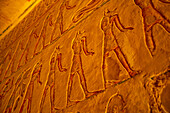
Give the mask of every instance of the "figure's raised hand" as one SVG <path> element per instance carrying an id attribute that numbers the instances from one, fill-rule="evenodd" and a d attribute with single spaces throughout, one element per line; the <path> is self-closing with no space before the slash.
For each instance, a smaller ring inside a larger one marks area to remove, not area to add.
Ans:
<path id="1" fill-rule="evenodd" d="M 63 67 L 62 72 L 66 72 L 67 70 L 68 69 L 64 68 Z"/>
<path id="2" fill-rule="evenodd" d="M 135 29 L 132 27 L 126 27 L 125 29 L 131 30 Z"/>
<path id="3" fill-rule="evenodd" d="M 122 32 L 127 32 L 129 30 L 133 30 L 135 28 L 131 27 L 126 27 L 120 30 Z"/>
<path id="4" fill-rule="evenodd" d="M 94 52 L 89 52 L 89 55 L 93 56 L 94 54 Z"/>

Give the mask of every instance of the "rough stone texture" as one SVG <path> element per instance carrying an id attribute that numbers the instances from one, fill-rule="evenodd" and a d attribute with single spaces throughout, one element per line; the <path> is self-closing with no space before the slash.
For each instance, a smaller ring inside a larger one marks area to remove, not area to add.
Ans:
<path id="1" fill-rule="evenodd" d="M 170 112 L 170 98 L 169 94 L 170 90 L 170 43 L 170 24 L 169 20 L 170 13 L 169 0 L 121 0 L 68 0 L 44 0 L 37 5 L 9 34 L 0 41 L 0 105 L 0 112 L 29 112 L 34 113 L 39 112 L 45 113 L 52 112 L 63 113 L 71 112 L 82 113 L 86 112 L 95 113 L 120 113 L 124 112 L 131 113 L 166 113 Z"/>

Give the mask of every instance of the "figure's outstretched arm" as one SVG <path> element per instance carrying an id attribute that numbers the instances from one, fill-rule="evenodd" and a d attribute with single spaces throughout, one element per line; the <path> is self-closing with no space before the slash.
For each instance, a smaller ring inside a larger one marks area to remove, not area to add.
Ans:
<path id="1" fill-rule="evenodd" d="M 95 53 L 93 52 L 89 52 L 87 49 L 87 41 L 86 36 L 83 36 L 81 40 L 82 42 L 83 50 L 86 55 L 93 55 Z"/>
<path id="2" fill-rule="evenodd" d="M 58 55 L 57 53 L 58 66 L 60 72 L 67 71 L 67 69 L 62 67 L 61 61 L 62 55 L 60 52 Z"/>
<path id="3" fill-rule="evenodd" d="M 170 1 L 170 0 L 158 0 L 163 3 L 168 3 L 169 5 Z"/>
<path id="4" fill-rule="evenodd" d="M 119 17 L 118 14 L 116 14 L 111 17 L 111 22 L 115 22 L 116 27 L 122 32 L 124 32 L 126 30 L 133 30 L 133 28 L 131 27 L 124 27 L 124 26 L 121 22 Z"/>
<path id="5" fill-rule="evenodd" d="M 73 8 L 77 5 L 71 6 L 69 5 L 69 1 L 66 1 L 65 6 L 66 6 L 66 10 L 67 8 L 68 10 Z"/>

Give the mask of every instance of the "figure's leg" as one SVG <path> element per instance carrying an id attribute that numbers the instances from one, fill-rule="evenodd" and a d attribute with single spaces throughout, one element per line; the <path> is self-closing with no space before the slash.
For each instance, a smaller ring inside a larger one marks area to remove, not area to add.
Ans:
<path id="1" fill-rule="evenodd" d="M 52 32 L 51 37 L 50 43 L 53 43 L 51 42 L 55 40 L 54 36 L 57 28 L 58 26 L 58 22 L 56 21 L 54 25 L 54 28 Z"/>
<path id="2" fill-rule="evenodd" d="M 34 80 L 33 82 L 31 81 L 30 85 L 28 87 L 29 90 L 27 90 L 28 92 L 28 98 L 27 96 L 28 100 L 27 111 L 27 113 L 31 113 L 31 106 L 33 93 L 34 87 Z"/>
<path id="3" fill-rule="evenodd" d="M 148 31 L 145 30 L 145 41 L 146 45 L 149 50 L 150 53 L 153 57 L 153 53 L 155 50 L 155 43 L 153 39 L 153 33 L 152 35 L 153 30 L 151 26 L 151 29 Z"/>
<path id="4" fill-rule="evenodd" d="M 55 97 L 55 93 L 54 84 L 53 82 L 51 87 L 50 85 L 50 96 L 51 108 L 51 113 L 54 113 L 54 107 Z"/>
<path id="5" fill-rule="evenodd" d="M 42 39 L 41 36 L 41 34 L 37 41 L 34 49 L 34 53 L 33 56 L 37 55 L 41 50 L 40 48 L 38 51 L 38 47 L 41 42 L 40 40 Z"/>
<path id="6" fill-rule="evenodd" d="M 19 96 L 16 100 L 15 104 L 14 105 L 13 111 L 15 111 L 18 105 L 20 98 Z"/>
<path id="7" fill-rule="evenodd" d="M 81 67 L 77 73 L 79 74 L 80 82 L 81 85 L 83 89 L 85 94 L 85 98 L 87 98 L 97 93 L 101 92 L 102 91 L 88 92 L 87 87 L 86 81 L 84 73 L 82 66 Z"/>
<path id="8" fill-rule="evenodd" d="M 7 113 L 7 112 L 10 113 L 12 112 L 12 108 L 14 104 L 15 96 L 15 91 L 14 91 L 8 102 L 7 109 L 6 107 L 5 113 Z M 8 111 L 9 111 L 10 112 L 8 112 Z"/>
<path id="9" fill-rule="evenodd" d="M 107 86 L 106 83 L 107 85 L 106 81 L 107 83 L 106 79 L 105 75 L 106 76 L 105 74 L 106 64 L 106 59 L 109 55 L 109 53 L 110 51 L 105 49 L 104 47 L 104 49 L 103 62 L 102 68 L 103 72 L 104 86 L 106 90 L 106 87 Z M 106 46 L 105 45 L 105 47 L 106 47 Z"/>
<path id="10" fill-rule="evenodd" d="M 106 79 L 105 75 L 106 63 L 106 52 L 104 52 L 103 60 L 103 64 L 102 66 L 103 74 L 104 84 L 105 90 L 106 88 Z"/>
<path id="11" fill-rule="evenodd" d="M 137 74 L 137 72 L 133 71 L 130 67 L 126 59 L 119 46 L 115 48 L 114 51 L 116 54 L 116 55 L 120 62 L 129 74 L 131 77 Z"/>
<path id="12" fill-rule="evenodd" d="M 59 22 L 60 26 L 60 28 L 61 36 L 65 31 L 63 29 L 63 14 L 61 14 Z"/>
<path id="13" fill-rule="evenodd" d="M 160 23 L 165 29 L 169 34 L 170 32 L 170 22 L 169 21 L 165 19 L 166 20 L 161 21 L 161 23 Z"/>
<path id="14" fill-rule="evenodd" d="M 26 98 L 25 98 L 23 103 L 20 109 L 19 113 L 22 113 L 24 107 L 25 101 L 26 103 Z"/>
<path id="15" fill-rule="evenodd" d="M 45 100 L 45 96 L 46 98 L 47 91 L 49 87 L 50 86 L 46 86 L 44 91 L 43 96 L 41 100 L 40 107 L 40 113 L 42 113 L 43 107 Z"/>
<path id="16" fill-rule="evenodd" d="M 67 92 L 67 97 L 68 103 L 70 101 L 71 91 L 72 90 L 73 78 L 75 74 L 73 73 L 71 73 L 69 80 Z"/>
<path id="17" fill-rule="evenodd" d="M 31 113 L 31 107 L 32 97 L 29 97 L 28 102 L 27 109 L 27 113 Z"/>
<path id="18" fill-rule="evenodd" d="M 83 89 L 86 96 L 87 96 L 89 92 L 88 93 L 86 81 L 83 71 L 83 69 L 82 69 L 77 72 L 79 75 L 80 79 L 80 83 Z"/>

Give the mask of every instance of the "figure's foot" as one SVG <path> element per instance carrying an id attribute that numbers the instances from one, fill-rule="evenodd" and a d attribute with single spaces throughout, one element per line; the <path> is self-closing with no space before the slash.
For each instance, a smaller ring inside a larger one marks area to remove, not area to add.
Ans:
<path id="1" fill-rule="evenodd" d="M 152 57 L 153 56 L 155 55 L 155 48 L 153 47 L 151 48 L 149 48 L 149 51 Z"/>
<path id="2" fill-rule="evenodd" d="M 79 102 L 81 101 L 72 101 L 68 100 L 67 103 L 66 108 L 74 105 L 78 103 Z"/>
<path id="3" fill-rule="evenodd" d="M 113 85 L 118 83 L 122 81 L 123 80 L 113 80 L 111 81 L 106 82 Z"/>
<path id="4" fill-rule="evenodd" d="M 140 73 L 140 71 L 132 71 L 130 72 L 129 73 L 130 77 L 134 77 L 136 75 Z"/>
<path id="5" fill-rule="evenodd" d="M 86 93 L 85 99 L 86 98 L 88 98 L 92 96 L 98 94 L 96 93 L 100 93 L 104 91 L 105 90 L 98 90 L 100 91 L 90 92 Z"/>
<path id="6" fill-rule="evenodd" d="M 112 86 L 121 82 L 121 80 L 110 80 L 112 81 L 108 81 L 104 84 L 106 84 L 106 89 Z"/>
<path id="7" fill-rule="evenodd" d="M 53 106 L 51 109 L 51 113 L 55 113 L 55 108 Z"/>
<path id="8" fill-rule="evenodd" d="M 43 47 L 44 50 L 47 46 L 48 47 L 49 44 L 45 45 Z"/>

